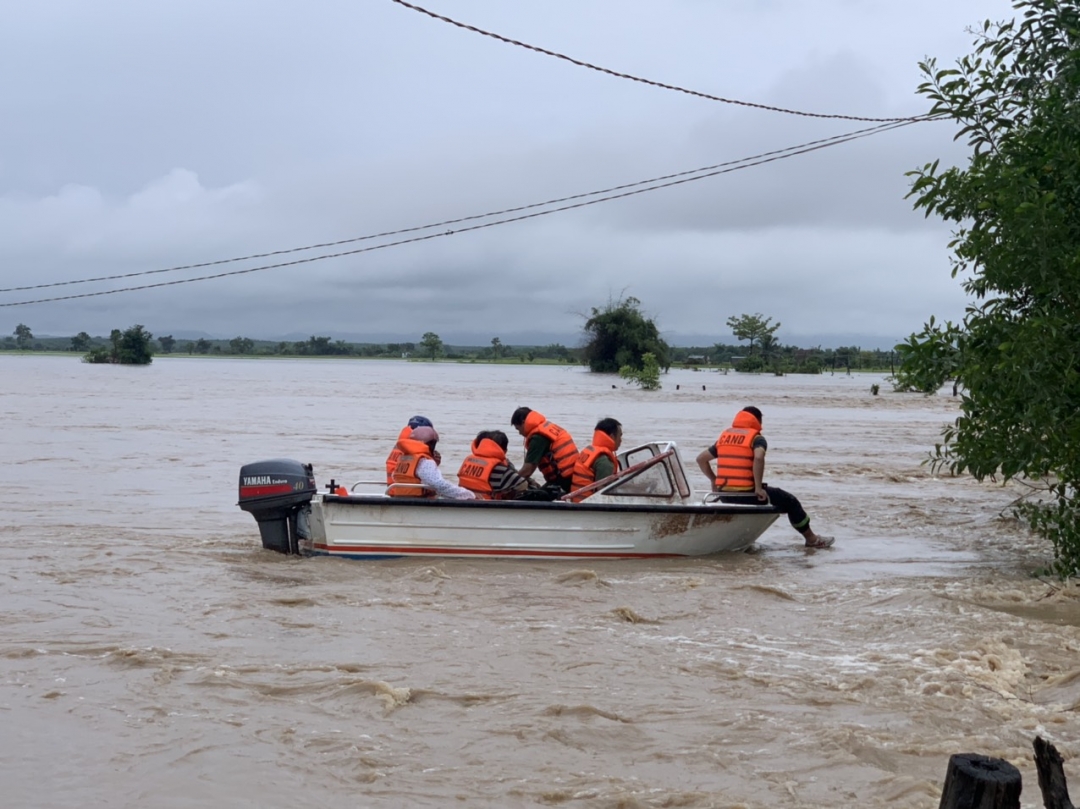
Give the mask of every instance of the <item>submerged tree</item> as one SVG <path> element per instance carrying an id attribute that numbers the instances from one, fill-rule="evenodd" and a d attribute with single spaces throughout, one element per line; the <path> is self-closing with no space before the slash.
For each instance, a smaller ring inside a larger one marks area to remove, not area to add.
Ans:
<path id="1" fill-rule="evenodd" d="M 640 310 L 640 300 L 632 297 L 608 303 L 604 309 L 594 308 L 584 327 L 586 341 L 583 350 L 583 359 L 591 371 L 599 373 L 616 373 L 627 367 L 638 372 L 644 368 L 644 354 L 651 353 L 659 367 L 666 369 L 670 367 L 669 345 L 660 338 L 659 330 L 653 319 L 646 317 Z"/>
<path id="2" fill-rule="evenodd" d="M 83 358 L 84 362 L 93 363 L 106 363 L 140 365 L 149 365 L 152 361 L 153 352 L 151 344 L 154 336 L 145 330 L 142 325 L 135 325 L 122 332 L 117 329 L 112 330 L 110 337 L 110 347 L 100 346 L 89 351 Z"/>
<path id="3" fill-rule="evenodd" d="M 939 69 L 933 59 L 920 66 L 927 78 L 918 91 L 934 102 L 931 113 L 954 118 L 972 150 L 967 167 L 941 170 L 936 161 L 913 173 L 915 206 L 958 225 L 953 238 L 953 276 L 964 274 L 963 287 L 974 299 L 952 334 L 943 334 L 931 324 L 903 346 L 903 371 L 930 387 L 943 383 L 951 371 L 962 387 L 961 416 L 945 429 L 933 463 L 981 479 L 997 476 L 1032 480 L 1048 496 L 1018 508 L 1037 532 L 1054 543 L 1056 572 L 1063 576 L 1080 573 L 1080 299 L 1080 8 L 1073 0 L 1015 0 L 1020 20 L 981 25 L 972 52 L 951 69 Z"/>
<path id="4" fill-rule="evenodd" d="M 660 368 L 655 356 L 650 352 L 646 352 L 642 358 L 642 369 L 636 369 L 626 365 L 620 369 L 619 374 L 622 378 L 640 386 L 644 390 L 657 390 L 661 388 L 660 377 Z"/>

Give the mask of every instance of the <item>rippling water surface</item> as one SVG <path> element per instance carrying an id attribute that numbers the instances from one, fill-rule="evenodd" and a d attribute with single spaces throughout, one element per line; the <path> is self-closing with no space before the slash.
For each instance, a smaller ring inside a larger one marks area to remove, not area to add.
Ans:
<path id="1" fill-rule="evenodd" d="M 975 752 L 1010 759 L 1024 774 L 1024 806 L 1041 806 L 1030 748 L 1038 733 L 1057 744 L 1073 782 L 1080 785 L 1080 591 L 1029 575 L 1049 560 L 1049 549 L 1001 513 L 1017 493 L 964 478 L 935 478 L 921 462 L 956 407 L 951 396 L 869 395 L 871 376 L 769 377 L 673 371 L 653 394 L 575 368 L 359 361 L 259 361 L 159 358 L 148 368 L 90 366 L 62 357 L 0 356 L 0 594 L 0 784 L 4 805 L 34 807 L 558 806 L 575 807 L 936 807 L 949 754 Z M 504 428 L 518 404 L 540 410 L 587 442 L 596 419 L 610 415 L 623 421 L 627 445 L 654 438 L 678 441 L 692 481 L 705 484 L 692 459 L 746 403 L 761 406 L 770 447 L 766 479 L 801 496 L 819 530 L 838 537 L 833 551 L 805 552 L 783 519 L 749 553 L 682 561 L 580 563 L 427 559 L 369 563 L 287 558 L 261 550 L 255 522 L 235 506 L 239 465 L 275 456 L 313 462 L 319 483 L 375 477 L 402 423 L 416 412 L 434 419 L 447 465 L 453 471 L 479 428 Z"/>

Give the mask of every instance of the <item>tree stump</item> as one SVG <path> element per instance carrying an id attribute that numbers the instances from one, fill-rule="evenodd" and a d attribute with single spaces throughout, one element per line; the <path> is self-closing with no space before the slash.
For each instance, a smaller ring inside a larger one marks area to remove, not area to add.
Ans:
<path id="1" fill-rule="evenodd" d="M 1019 809 L 1022 784 L 1021 774 L 1014 766 L 1005 761 L 976 754 L 957 754 L 950 757 L 939 809 Z"/>
<path id="2" fill-rule="evenodd" d="M 1076 809 L 1069 797 L 1067 786 L 1062 765 L 1063 759 L 1052 743 L 1047 742 L 1041 737 L 1036 737 L 1033 744 L 1035 752 L 1035 762 L 1037 770 L 1039 786 L 1043 796 L 1044 809 Z"/>

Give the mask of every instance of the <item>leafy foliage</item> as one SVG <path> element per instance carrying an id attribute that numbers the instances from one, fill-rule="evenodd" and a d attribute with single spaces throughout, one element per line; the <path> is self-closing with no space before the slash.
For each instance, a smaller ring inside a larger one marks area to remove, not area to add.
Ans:
<path id="1" fill-rule="evenodd" d="M 85 352 L 91 347 L 91 338 L 89 334 L 84 331 L 79 333 L 71 338 L 71 350 L 77 352 Z"/>
<path id="2" fill-rule="evenodd" d="M 13 333 L 15 337 L 17 346 L 21 350 L 29 349 L 33 336 L 31 329 L 24 324 L 19 323 Z"/>
<path id="3" fill-rule="evenodd" d="M 434 361 L 443 349 L 443 343 L 437 334 L 430 332 L 426 332 L 423 336 L 419 345 L 423 349 L 425 353 L 430 354 L 432 360 Z"/>
<path id="4" fill-rule="evenodd" d="M 231 352 L 235 354 L 251 354 L 254 350 L 254 341 L 250 338 L 239 336 L 229 341 Z"/>
<path id="5" fill-rule="evenodd" d="M 749 340 L 749 353 L 753 355 L 755 341 L 761 346 L 766 346 L 773 349 L 779 346 L 774 337 L 775 332 L 780 328 L 781 324 L 770 325 L 772 318 L 765 318 L 760 312 L 752 315 L 746 314 L 729 317 L 726 322 L 735 337 L 739 340 Z"/>
<path id="6" fill-rule="evenodd" d="M 900 360 L 900 366 L 893 377 L 895 389 L 899 391 L 916 391 L 932 395 L 947 381 L 956 378 L 960 361 L 958 342 L 961 336 L 961 328 L 947 321 L 944 326 L 937 325 L 932 315 L 923 331 L 909 336 L 906 342 L 899 344 L 895 347 Z"/>
<path id="7" fill-rule="evenodd" d="M 655 355 L 647 351 L 642 358 L 642 369 L 636 369 L 630 366 L 625 366 L 619 369 L 620 377 L 638 385 L 644 390 L 657 390 L 661 388 L 660 379 L 660 367 Z"/>
<path id="8" fill-rule="evenodd" d="M 594 308 L 584 327 L 586 341 L 583 350 L 583 359 L 593 373 L 616 373 L 627 367 L 637 372 L 644 370 L 644 356 L 651 353 L 658 366 L 665 369 L 670 368 L 669 345 L 661 338 L 654 320 L 645 316 L 640 309 L 641 302 L 636 298 L 630 297 L 609 303 L 602 309 Z"/>
<path id="9" fill-rule="evenodd" d="M 122 332 L 117 329 L 112 330 L 110 337 L 110 347 L 99 346 L 92 349 L 82 358 L 89 363 L 107 363 L 137 365 L 147 365 L 151 363 L 153 353 L 151 345 L 154 336 L 146 331 L 142 325 L 135 325 Z"/>
<path id="10" fill-rule="evenodd" d="M 946 429 L 934 455 L 934 465 L 984 478 L 1025 478 L 1037 482 L 1049 500 L 1025 503 L 1020 509 L 1035 531 L 1054 543 L 1057 573 L 1064 576 L 1080 572 L 1080 255 L 1080 6 L 1066 0 L 1015 0 L 1021 19 L 1002 23 L 986 22 L 976 36 L 973 53 L 960 59 L 955 68 L 939 70 L 932 59 L 920 66 L 927 78 L 918 91 L 933 101 L 932 113 L 956 119 L 972 151 L 967 168 L 941 169 L 936 161 L 912 173 L 915 206 L 958 225 L 952 241 L 954 276 L 964 274 L 963 287 L 974 299 L 959 327 L 932 325 L 907 340 L 902 371 L 927 384 L 943 377 L 951 363 L 963 391 L 960 417 Z"/>

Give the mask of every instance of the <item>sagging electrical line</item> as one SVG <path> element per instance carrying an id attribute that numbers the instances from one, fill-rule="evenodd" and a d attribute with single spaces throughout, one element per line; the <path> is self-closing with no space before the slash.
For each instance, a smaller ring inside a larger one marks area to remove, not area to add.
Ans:
<path id="1" fill-rule="evenodd" d="M 735 160 L 601 189 L 479 214 L 475 214 L 433 223 L 310 245 L 185 265 L 82 279 L 62 281 L 0 289 L 0 293 L 5 293 L 83 284 L 198 269 L 340 246 L 365 241 L 390 237 L 505 215 L 624 190 L 709 171 L 821 144 L 826 144 L 838 139 L 850 139 L 856 135 L 871 134 L 893 128 L 891 124 L 881 124 L 876 126 L 763 153 Z"/>
<path id="2" fill-rule="evenodd" d="M 202 276 L 101 291 L 15 302 L 0 303 L 0 308 L 12 307 L 101 296 L 204 281 L 305 264 L 415 243 L 527 220 L 610 201 L 635 196 L 781 160 L 889 131 L 912 125 L 918 121 L 908 120 L 850 133 L 828 142 L 805 146 L 750 162 L 736 161 L 740 164 L 691 176 L 683 176 L 670 181 L 606 196 L 466 227 L 455 230 L 449 230 L 352 250 Z"/>
<path id="3" fill-rule="evenodd" d="M 568 62 L 572 64 L 615 77 L 712 101 L 792 115 L 814 118 L 886 123 L 891 122 L 932 120 L 927 116 L 916 116 L 887 118 L 869 117 L 849 115 L 815 113 L 722 97 L 636 76 L 593 64 L 564 54 L 517 40 L 455 20 L 404 0 L 390 0 L 396 4 L 459 28 L 538 53 Z"/>

